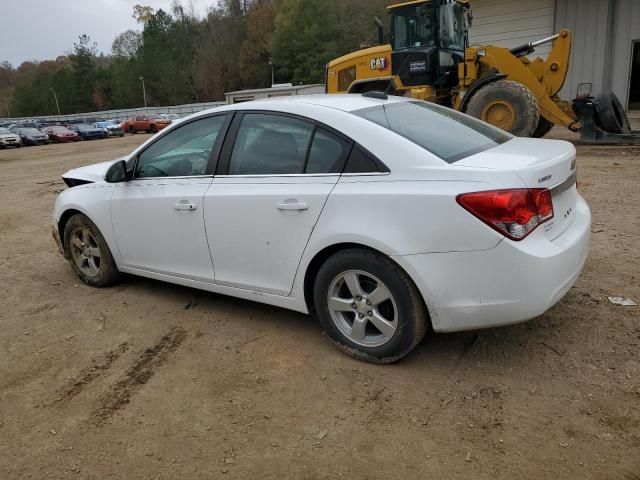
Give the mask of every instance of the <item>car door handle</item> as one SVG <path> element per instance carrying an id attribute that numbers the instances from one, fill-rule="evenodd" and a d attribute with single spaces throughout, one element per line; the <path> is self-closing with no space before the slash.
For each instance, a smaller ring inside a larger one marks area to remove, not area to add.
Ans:
<path id="1" fill-rule="evenodd" d="M 197 205 L 193 203 L 190 203 L 186 201 L 182 201 L 175 204 L 174 205 L 174 209 L 180 211 L 193 211 L 197 209 Z"/>
<path id="2" fill-rule="evenodd" d="M 302 202 L 295 200 L 285 200 L 285 201 L 277 205 L 278 210 L 289 211 L 295 210 L 300 211 L 309 209 L 308 203 Z"/>

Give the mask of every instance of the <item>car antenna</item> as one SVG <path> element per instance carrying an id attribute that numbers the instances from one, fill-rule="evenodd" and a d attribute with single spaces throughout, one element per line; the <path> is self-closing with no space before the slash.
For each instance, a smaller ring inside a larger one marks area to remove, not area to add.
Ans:
<path id="1" fill-rule="evenodd" d="M 382 100 L 386 100 L 388 99 L 388 95 L 384 92 L 378 91 L 370 91 L 362 93 L 363 98 L 364 97 L 378 99 Z"/>

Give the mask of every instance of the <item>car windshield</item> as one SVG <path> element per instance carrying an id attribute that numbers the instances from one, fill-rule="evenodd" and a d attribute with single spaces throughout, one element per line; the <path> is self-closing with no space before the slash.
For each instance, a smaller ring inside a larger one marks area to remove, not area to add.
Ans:
<path id="1" fill-rule="evenodd" d="M 394 103 L 358 110 L 352 113 L 384 127 L 408 139 L 447 162 L 451 163 L 471 155 L 487 150 L 514 138 L 510 135 L 490 125 L 468 116 L 445 107 L 421 101 L 407 101 Z"/>
<path id="2" fill-rule="evenodd" d="M 84 124 L 79 124 L 75 126 L 78 130 L 91 130 L 95 128 L 90 125 Z"/>
<path id="3" fill-rule="evenodd" d="M 12 132 L 5 128 L 0 128 L 0 134 L 11 134 Z"/>
<path id="4" fill-rule="evenodd" d="M 24 134 L 40 134 L 41 132 L 35 128 L 23 128 L 19 130 L 21 131 L 20 132 Z"/>
<path id="5" fill-rule="evenodd" d="M 69 131 L 66 127 L 58 126 L 53 126 L 49 128 L 51 131 L 59 133 L 64 133 Z"/>

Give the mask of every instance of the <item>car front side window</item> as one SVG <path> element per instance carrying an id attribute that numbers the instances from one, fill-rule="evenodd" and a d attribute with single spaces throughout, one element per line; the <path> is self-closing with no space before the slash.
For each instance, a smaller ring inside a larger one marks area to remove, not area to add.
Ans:
<path id="1" fill-rule="evenodd" d="M 206 175 L 211 153 L 225 124 L 226 115 L 218 115 L 194 121 L 184 125 L 166 134 L 142 152 L 138 157 L 135 178 L 189 176 L 197 176 Z"/>

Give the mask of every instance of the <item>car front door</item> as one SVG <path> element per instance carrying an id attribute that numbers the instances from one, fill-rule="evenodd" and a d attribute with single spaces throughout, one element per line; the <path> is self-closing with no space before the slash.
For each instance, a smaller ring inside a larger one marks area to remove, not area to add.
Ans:
<path id="1" fill-rule="evenodd" d="M 213 268 L 203 220 L 203 198 L 212 180 L 216 162 L 229 121 L 228 115 L 216 115 L 195 120 L 182 125 L 162 136 L 139 154 L 135 160 L 134 178 L 116 186 L 111 202 L 112 221 L 123 266 L 134 273 L 146 271 L 208 282 L 213 282 Z"/>
<path id="2" fill-rule="evenodd" d="M 337 182 L 351 143 L 336 133 L 301 118 L 277 114 L 256 112 L 236 115 L 223 150 L 218 172 L 205 196 L 204 203 L 205 224 L 215 269 L 215 282 L 227 286 L 280 295 L 289 295 L 304 249 L 328 197 Z"/>

